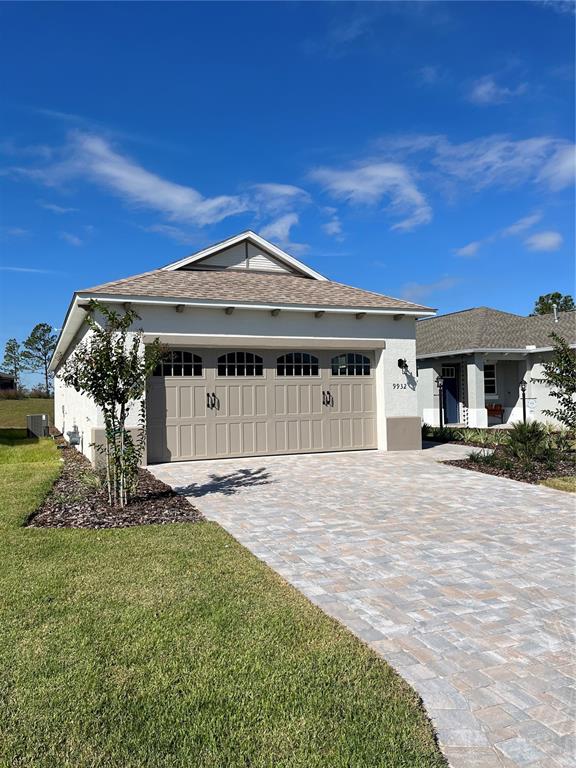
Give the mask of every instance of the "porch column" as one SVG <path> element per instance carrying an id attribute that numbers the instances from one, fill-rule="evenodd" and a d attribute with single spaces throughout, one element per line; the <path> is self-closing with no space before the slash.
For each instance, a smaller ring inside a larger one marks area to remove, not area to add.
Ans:
<path id="1" fill-rule="evenodd" d="M 471 427 L 488 427 L 487 411 L 485 405 L 484 382 L 484 359 L 482 355 L 476 353 L 469 358 L 467 362 L 467 383 L 468 405 L 468 425 Z"/>

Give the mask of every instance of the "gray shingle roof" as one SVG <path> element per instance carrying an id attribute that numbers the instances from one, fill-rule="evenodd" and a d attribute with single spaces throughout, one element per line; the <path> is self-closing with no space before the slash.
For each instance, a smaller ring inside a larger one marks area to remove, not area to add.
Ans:
<path id="1" fill-rule="evenodd" d="M 552 314 L 526 317 L 485 307 L 480 307 L 419 321 L 417 325 L 417 356 L 432 355 L 441 355 L 449 352 L 479 349 L 524 349 L 528 346 L 534 345 L 539 348 L 552 346 L 549 334 L 556 332 L 572 344 L 576 344 L 576 311 L 559 313 L 559 321 L 555 323 Z"/>
<path id="2" fill-rule="evenodd" d="M 228 270 L 216 271 L 190 270 L 158 270 L 96 286 L 78 293 L 98 293 L 111 295 L 146 296 L 179 299 L 218 301 L 234 303 L 275 304 L 300 306 L 345 307 L 360 309 L 382 308 L 404 310 L 430 310 L 424 306 L 331 281 L 316 280 L 292 275 Z"/>

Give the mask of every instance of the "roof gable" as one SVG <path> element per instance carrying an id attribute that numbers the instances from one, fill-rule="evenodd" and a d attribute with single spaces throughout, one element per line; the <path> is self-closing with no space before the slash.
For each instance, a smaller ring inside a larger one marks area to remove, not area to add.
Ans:
<path id="1" fill-rule="evenodd" d="M 318 280 L 327 280 L 324 276 L 268 241 L 251 231 L 247 231 L 163 267 L 166 271 L 207 269 L 208 270 L 242 270 L 291 274 Z"/>

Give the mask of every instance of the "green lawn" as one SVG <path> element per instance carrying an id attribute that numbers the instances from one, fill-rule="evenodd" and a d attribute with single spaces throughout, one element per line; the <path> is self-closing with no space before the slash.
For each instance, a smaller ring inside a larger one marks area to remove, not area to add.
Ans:
<path id="1" fill-rule="evenodd" d="M 27 398 L 19 400 L 4 400 L 0 399 L 0 428 L 26 428 L 26 416 L 33 414 L 48 413 L 50 424 L 53 424 L 54 410 L 54 403 L 53 399 L 34 398 Z"/>
<path id="2" fill-rule="evenodd" d="M 566 477 L 550 478 L 541 482 L 541 484 L 555 489 L 570 492 L 576 492 L 576 476 L 568 476 Z"/>
<path id="3" fill-rule="evenodd" d="M 0 765 L 21 768 L 288 768 L 444 767 L 429 724 L 414 693 L 391 669 L 343 628 L 321 613 L 214 523 L 171 525 L 100 531 L 21 528 L 22 523 L 48 491 L 59 470 L 57 451 L 49 439 L 18 446 L 0 445 Z"/>

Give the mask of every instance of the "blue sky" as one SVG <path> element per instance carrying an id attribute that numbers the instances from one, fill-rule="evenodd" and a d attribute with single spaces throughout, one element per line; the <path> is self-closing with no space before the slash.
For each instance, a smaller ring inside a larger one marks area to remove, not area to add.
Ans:
<path id="1" fill-rule="evenodd" d="M 0 150 L 1 197 L 1 348 L 11 335 L 22 340 L 39 320 L 59 327 L 74 290 L 154 268 L 250 227 L 335 280 L 422 302 L 447 312 L 482 304 L 526 314 L 539 294 L 555 290 L 574 292 L 574 7 L 570 2 L 332 3 L 3 3 L 0 63 L 4 72 Z"/>

